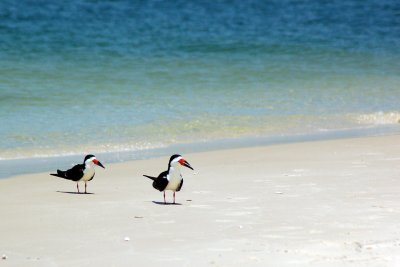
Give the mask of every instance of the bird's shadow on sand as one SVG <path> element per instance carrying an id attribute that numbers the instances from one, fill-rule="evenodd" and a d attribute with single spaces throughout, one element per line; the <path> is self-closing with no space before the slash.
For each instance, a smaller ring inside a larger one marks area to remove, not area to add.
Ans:
<path id="1" fill-rule="evenodd" d="M 158 201 L 151 201 L 155 204 L 160 205 L 178 205 L 178 206 L 183 204 L 180 203 L 167 203 L 169 202 L 166 203 Z"/>
<path id="2" fill-rule="evenodd" d="M 64 191 L 56 191 L 57 193 L 72 194 L 87 195 L 92 195 L 95 193 L 88 193 L 78 192 Z"/>

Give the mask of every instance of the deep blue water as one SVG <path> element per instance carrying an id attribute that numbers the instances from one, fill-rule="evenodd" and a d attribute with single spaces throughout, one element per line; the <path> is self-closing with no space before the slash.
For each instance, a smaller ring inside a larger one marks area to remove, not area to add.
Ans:
<path id="1" fill-rule="evenodd" d="M 248 137 L 272 137 L 305 134 L 313 135 L 323 132 L 378 128 L 400 131 L 397 126 L 400 119 L 400 2 L 395 0 L 338 1 L 239 1 L 85 1 L 81 0 L 61 1 L 4 1 L 0 2 L 0 159 L 9 159 L 91 153 L 130 151 L 141 151 L 178 144 Z"/>

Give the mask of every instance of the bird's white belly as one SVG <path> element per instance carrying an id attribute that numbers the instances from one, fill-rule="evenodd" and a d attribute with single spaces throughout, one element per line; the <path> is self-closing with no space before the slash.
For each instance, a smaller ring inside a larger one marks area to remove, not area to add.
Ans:
<path id="1" fill-rule="evenodd" d="M 169 180 L 169 182 L 166 188 L 165 189 L 165 190 L 169 190 L 176 191 L 179 186 L 180 186 L 182 179 L 183 178 L 179 175 L 174 175 L 176 176 L 172 176 Z"/>
<path id="2" fill-rule="evenodd" d="M 84 172 L 84 173 L 83 177 L 79 180 L 82 181 L 88 181 L 93 177 L 94 173 L 95 173 L 94 168 L 88 168 L 90 169 L 86 169 Z"/>

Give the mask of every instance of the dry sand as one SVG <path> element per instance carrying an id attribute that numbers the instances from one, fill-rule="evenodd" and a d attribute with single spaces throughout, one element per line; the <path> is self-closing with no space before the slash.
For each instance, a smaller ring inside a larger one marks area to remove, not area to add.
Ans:
<path id="1" fill-rule="evenodd" d="M 152 188 L 151 181 L 140 175 L 145 174 L 157 174 L 166 168 L 168 157 L 107 165 L 105 170 L 98 168 L 95 180 L 89 183 L 88 190 L 91 194 L 75 194 L 75 183 L 50 176 L 46 173 L 21 176 L 0 181 L 0 254 L 8 258 L 0 261 L 0 266 L 226 266 L 400 266 L 400 135 L 390 136 L 323 141 L 217 151 L 184 155 L 198 173 L 194 175 L 188 168 L 183 170 L 185 181 L 182 191 L 177 193 L 177 205 L 162 205 L 162 194 Z M 167 200 L 172 201 L 172 193 L 167 191 Z"/>

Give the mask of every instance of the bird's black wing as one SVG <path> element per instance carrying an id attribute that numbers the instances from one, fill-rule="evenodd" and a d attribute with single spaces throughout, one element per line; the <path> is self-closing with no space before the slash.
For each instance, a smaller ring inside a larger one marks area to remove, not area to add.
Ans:
<path id="1" fill-rule="evenodd" d="M 93 176 L 87 181 L 90 181 L 94 178 L 95 174 L 94 172 Z"/>
<path id="2" fill-rule="evenodd" d="M 167 186 L 169 181 L 168 181 L 167 177 L 168 171 L 163 171 L 165 172 L 160 173 L 160 175 L 154 180 L 153 185 L 154 188 L 160 191 L 164 191 Z"/>
<path id="3" fill-rule="evenodd" d="M 176 191 L 180 191 L 183 185 L 183 179 L 182 179 L 180 184 L 176 190 Z"/>
<path id="4" fill-rule="evenodd" d="M 65 171 L 57 170 L 57 173 L 51 173 L 50 175 L 62 178 L 67 179 L 65 175 L 66 173 Z"/>
<path id="5" fill-rule="evenodd" d="M 84 173 L 84 164 L 80 164 L 76 165 L 70 169 L 66 171 L 65 175 L 66 177 L 64 178 L 74 181 L 78 181 L 83 177 Z"/>
<path id="6" fill-rule="evenodd" d="M 156 177 L 155 177 L 147 175 L 143 175 L 143 176 L 148 178 L 154 181 L 154 180 L 158 178 Z"/>

